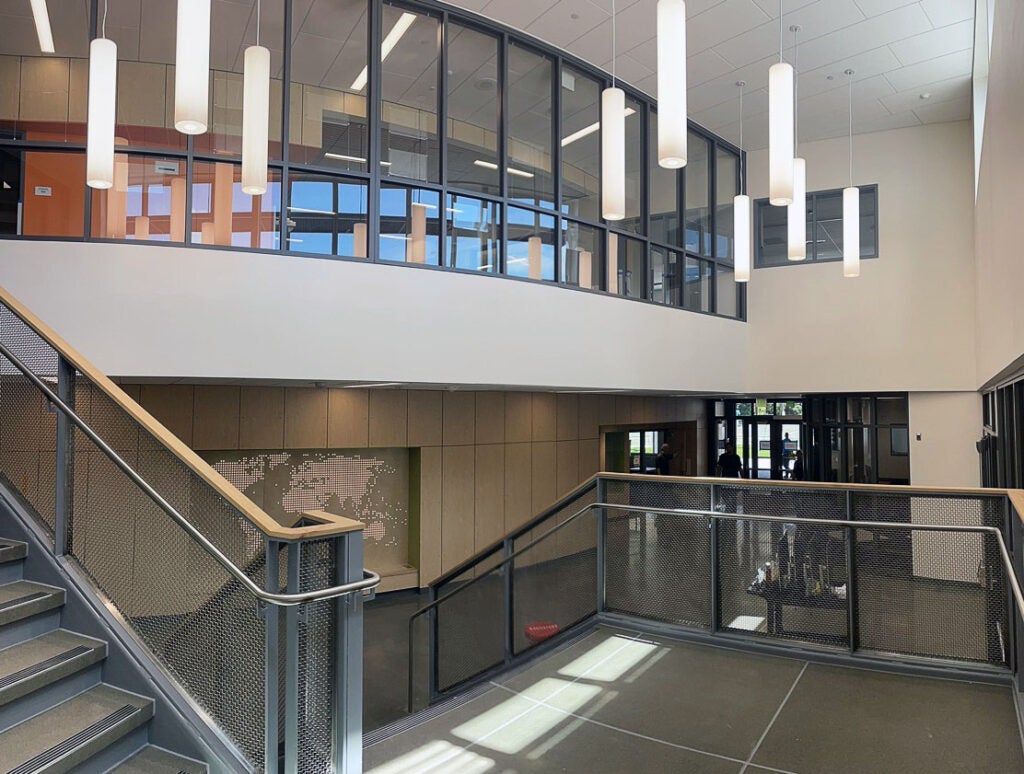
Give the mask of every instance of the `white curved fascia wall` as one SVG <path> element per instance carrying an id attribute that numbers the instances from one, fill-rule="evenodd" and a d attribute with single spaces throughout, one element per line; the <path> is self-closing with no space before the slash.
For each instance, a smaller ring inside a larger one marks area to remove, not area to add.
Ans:
<path id="1" fill-rule="evenodd" d="M 195 248 L 11 240 L 0 242 L 0 283 L 107 373 L 120 377 L 164 380 L 187 379 L 393 382 L 576 389 L 724 393 L 747 389 L 748 327 L 740 322 L 542 284 L 410 267 Z"/>

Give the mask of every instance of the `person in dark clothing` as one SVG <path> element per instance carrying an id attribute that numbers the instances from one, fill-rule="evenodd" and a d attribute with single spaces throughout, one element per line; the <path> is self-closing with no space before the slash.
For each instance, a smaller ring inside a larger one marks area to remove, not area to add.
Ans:
<path id="1" fill-rule="evenodd" d="M 793 467 L 791 473 L 792 480 L 803 481 L 805 476 L 803 454 L 803 450 L 797 450 L 795 454 L 795 458 Z"/>
<path id="2" fill-rule="evenodd" d="M 665 442 L 660 448 L 659 454 L 656 457 L 655 462 L 656 470 L 658 475 L 670 475 L 670 465 L 674 455 L 670 450 L 670 446 Z"/>
<path id="3" fill-rule="evenodd" d="M 718 475 L 722 477 L 731 478 L 740 478 L 742 470 L 742 461 L 739 456 L 735 453 L 735 446 L 731 443 L 726 443 L 725 452 L 718 458 L 717 467 Z"/>

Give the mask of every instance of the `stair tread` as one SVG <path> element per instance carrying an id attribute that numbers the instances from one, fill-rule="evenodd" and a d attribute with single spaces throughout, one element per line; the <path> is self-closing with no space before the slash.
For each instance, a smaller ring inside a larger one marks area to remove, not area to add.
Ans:
<path id="1" fill-rule="evenodd" d="M 0 564 L 10 563 L 23 560 L 27 555 L 27 544 L 23 542 L 0 537 Z"/>
<path id="2" fill-rule="evenodd" d="M 65 598 L 64 589 L 30 581 L 20 580 L 0 585 L 0 626 L 63 605 Z"/>
<path id="3" fill-rule="evenodd" d="M 174 754 L 161 748 L 150 745 L 143 748 L 129 759 L 110 770 L 107 774 L 205 774 L 208 770 L 206 764 Z"/>
<path id="4" fill-rule="evenodd" d="M 82 666 L 97 662 L 105 654 L 106 646 L 104 642 L 62 629 L 58 629 L 0 651 L 0 704 L 4 703 L 6 694 L 24 695 L 24 681 L 33 677 L 45 684 L 77 670 L 67 670 L 66 665 L 76 659 Z M 49 681 L 42 676 L 50 675 Z"/>
<path id="5" fill-rule="evenodd" d="M 115 738 L 121 737 L 148 720 L 153 714 L 153 700 L 102 683 L 9 729 L 0 734 L 0 772 L 9 772 L 127 707 L 127 715 L 113 726 L 116 730 Z M 84 740 L 67 752 L 72 752 L 87 744 L 89 740 Z M 46 771 L 46 767 L 32 770 Z"/>

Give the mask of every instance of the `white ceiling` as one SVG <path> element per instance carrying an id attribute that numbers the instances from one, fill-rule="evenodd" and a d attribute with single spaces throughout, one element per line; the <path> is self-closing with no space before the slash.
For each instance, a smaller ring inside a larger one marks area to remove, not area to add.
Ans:
<path id="1" fill-rule="evenodd" d="M 790 25 L 800 24 L 798 60 L 799 128 L 802 141 L 840 136 L 848 132 L 846 68 L 854 69 L 854 124 L 857 133 L 970 118 L 974 0 L 784 0 L 786 60 L 794 63 Z M 691 119 L 734 142 L 738 142 L 738 80 L 744 80 L 744 148 L 755 149 L 767 147 L 767 71 L 779 56 L 779 0 L 687 0 L 688 95 Z M 612 43 L 611 0 L 453 0 L 454 4 L 478 12 L 529 33 L 610 71 Z M 616 0 L 617 73 L 623 80 L 656 97 L 656 0 Z"/>

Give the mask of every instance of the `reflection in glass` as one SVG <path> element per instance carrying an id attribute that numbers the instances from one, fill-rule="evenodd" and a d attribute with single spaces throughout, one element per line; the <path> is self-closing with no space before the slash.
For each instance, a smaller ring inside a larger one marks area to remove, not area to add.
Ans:
<path id="1" fill-rule="evenodd" d="M 600 83 L 568 67 L 564 67 L 561 76 L 561 103 L 562 203 L 563 213 L 574 217 L 597 221 L 600 217 Z"/>
<path id="2" fill-rule="evenodd" d="M 770 206 L 765 199 L 763 203 L 759 201 L 757 205 L 757 261 L 758 266 L 788 265 L 788 233 L 787 222 L 788 208 Z M 813 221 L 808 218 L 808 234 L 813 234 Z M 812 259 L 812 245 L 808 245 L 807 259 Z M 807 197 L 810 206 L 811 197 Z"/>
<path id="3" fill-rule="evenodd" d="M 542 207 L 554 207 L 554 187 L 552 163 L 552 61 L 513 43 L 509 46 L 508 61 L 509 105 L 508 144 L 508 185 L 509 197 L 518 201 Z"/>
<path id="4" fill-rule="evenodd" d="M 259 196 L 248 196 L 241 189 L 241 165 L 221 161 L 217 163 L 196 162 L 193 170 L 191 239 L 194 244 L 215 245 L 251 248 L 274 249 L 278 247 L 277 223 L 280 210 L 280 176 L 275 170 L 268 174 L 267 194 Z M 138 218 L 135 224 L 136 238 L 140 238 Z"/>
<path id="5" fill-rule="evenodd" d="M 715 250 L 716 257 L 731 263 L 734 257 L 734 224 L 733 199 L 739 192 L 739 159 L 737 155 L 719 147 L 716 152 L 716 176 L 715 181 L 716 195 L 715 230 L 716 231 Z"/>
<path id="6" fill-rule="evenodd" d="M 685 275 L 683 291 L 683 306 L 687 309 L 694 311 L 711 312 L 711 289 L 712 279 L 710 263 L 687 255 L 685 262 Z"/>
<path id="7" fill-rule="evenodd" d="M 382 174 L 432 182 L 439 182 L 438 91 L 440 22 L 433 17 L 417 15 L 389 5 L 383 5 L 383 26 L 385 38 L 381 53 L 383 61 L 381 148 Z M 352 86 L 353 90 L 365 92 L 367 77 L 361 73 Z"/>
<path id="8" fill-rule="evenodd" d="M 500 204 L 493 202 L 480 200 L 472 197 L 448 194 L 446 208 L 448 265 L 455 268 L 493 273 L 499 271 L 500 242 L 501 238 L 500 219 Z"/>
<path id="9" fill-rule="evenodd" d="M 496 38 L 451 22 L 448 33 L 448 75 L 447 128 L 448 142 L 447 151 L 448 183 L 453 186 L 490 193 L 500 193 L 500 177 L 498 169 L 498 126 L 499 104 L 497 59 L 498 43 Z"/>
<path id="10" fill-rule="evenodd" d="M 601 290 L 603 286 L 604 263 L 603 256 L 603 231 L 597 228 L 564 220 L 562 220 L 561 275 L 563 283 L 587 289 Z"/>
<path id="11" fill-rule="evenodd" d="M 678 253 L 661 248 L 651 246 L 650 266 L 649 299 L 656 302 L 677 307 L 680 302 L 680 298 L 682 274 L 682 256 Z"/>
<path id="12" fill-rule="evenodd" d="M 152 241 L 184 242 L 186 229 L 186 164 L 185 159 L 132 156 L 118 152 L 115 156 L 114 186 L 109 189 L 92 191 L 92 233 L 95 237 L 113 239 L 132 239 Z M 210 182 L 196 179 L 207 184 L 195 186 L 194 192 L 193 211 L 210 214 Z M 228 236 L 230 245 L 230 226 Z"/>
<path id="13" fill-rule="evenodd" d="M 508 207 L 508 235 L 506 273 L 511 276 L 522 277 L 536 280 L 555 281 L 555 259 L 556 245 L 555 222 L 554 216 L 514 207 Z"/>
<path id="14" fill-rule="evenodd" d="M 711 256 L 710 212 L 709 208 L 710 162 L 710 142 L 691 131 L 688 136 L 688 162 L 685 168 L 685 246 L 688 251 L 707 256 Z"/>
<path id="15" fill-rule="evenodd" d="M 381 229 L 379 248 L 381 260 L 434 265 L 440 265 L 440 245 L 439 194 L 435 191 L 407 188 L 402 186 L 382 185 L 380 197 L 380 211 Z"/>
<path id="16" fill-rule="evenodd" d="M 644 298 L 644 243 L 639 241 L 610 232 L 608 236 L 608 247 L 609 263 L 608 267 L 609 285 L 609 292 L 634 298 Z"/>
<path id="17" fill-rule="evenodd" d="M 649 199 L 651 239 L 655 241 L 679 246 L 681 237 L 679 226 L 678 203 L 678 195 L 681 171 L 676 169 L 666 169 L 658 165 L 657 138 L 657 115 L 652 112 L 649 124 L 649 140 L 650 156 L 648 162 L 650 195 Z"/>
<path id="18" fill-rule="evenodd" d="M 716 312 L 721 315 L 732 317 L 738 317 L 738 300 L 737 285 L 735 281 L 733 267 L 720 265 L 718 267 L 716 284 L 717 296 Z"/>
<path id="19" fill-rule="evenodd" d="M 315 3 L 308 11 L 293 10 L 294 40 L 291 50 L 290 125 L 289 150 L 292 163 L 313 163 L 342 170 L 366 171 L 368 154 L 367 101 L 365 74 L 367 63 L 367 3 L 363 0 L 333 0 Z M 273 81 L 271 103 L 275 100 Z"/>
<path id="20" fill-rule="evenodd" d="M 643 131 L 643 107 L 639 102 L 627 98 L 625 117 L 625 179 L 626 201 L 625 218 L 618 224 L 622 229 L 643 234 L 642 207 L 642 194 L 644 182 Z"/>
<path id="21" fill-rule="evenodd" d="M 367 186 L 360 181 L 318 174 L 306 174 L 293 169 L 290 174 L 287 228 L 287 249 L 301 252 L 362 258 L 367 257 Z"/>

